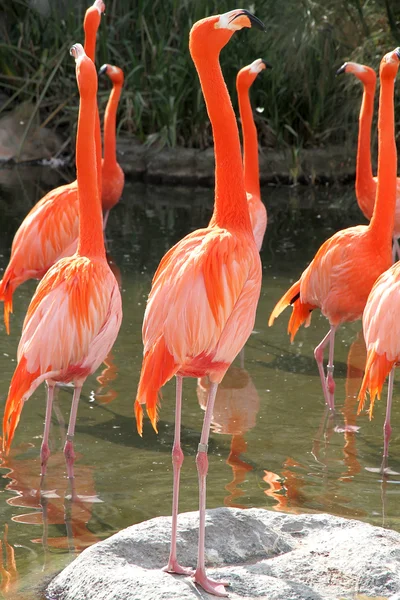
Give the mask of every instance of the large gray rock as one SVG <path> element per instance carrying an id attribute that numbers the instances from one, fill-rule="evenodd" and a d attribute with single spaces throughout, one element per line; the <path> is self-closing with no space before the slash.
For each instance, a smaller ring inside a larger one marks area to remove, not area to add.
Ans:
<path id="1" fill-rule="evenodd" d="M 327 515 L 292 515 L 269 512 L 261 509 L 242 510 L 226 508 L 207 511 L 206 536 L 206 551 L 210 577 L 231 581 L 229 592 L 231 599 L 298 600 L 332 600 L 369 597 L 396 600 L 400 599 L 400 534 L 353 520 L 347 520 Z M 45 595 L 52 600 L 193 600 L 214 598 L 193 585 L 189 577 L 173 576 L 160 570 L 168 559 L 171 519 L 166 517 L 160 517 L 128 528 L 86 550 L 51 582 Z M 185 566 L 196 566 L 198 513 L 187 513 L 179 516 L 178 557 Z"/>

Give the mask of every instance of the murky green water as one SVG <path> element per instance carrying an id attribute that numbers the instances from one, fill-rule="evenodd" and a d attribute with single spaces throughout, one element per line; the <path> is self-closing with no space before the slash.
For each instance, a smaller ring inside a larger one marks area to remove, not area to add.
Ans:
<path id="1" fill-rule="evenodd" d="M 246 345 L 244 370 L 238 360 L 220 390 L 215 411 L 216 432 L 211 435 L 207 507 L 228 506 L 255 507 L 292 512 L 326 512 L 399 529 L 398 505 L 400 476 L 391 475 L 383 485 L 381 476 L 373 470 L 381 464 L 384 403 L 378 403 L 372 423 L 363 415 L 356 418 L 355 409 L 365 350 L 358 336 L 362 323 L 350 324 L 339 331 L 335 350 L 337 415 L 325 423 L 323 398 L 312 350 L 327 330 L 327 322 L 316 312 L 309 329 L 302 329 L 291 346 L 286 331 L 289 309 L 280 317 L 272 329 L 267 327 L 268 316 L 276 301 L 307 264 L 321 242 L 339 228 L 360 221 L 352 190 L 301 190 L 266 188 L 262 193 L 269 209 L 269 222 L 262 257 L 264 271 L 262 292 L 254 331 Z M 77 552 L 127 526 L 152 517 L 170 513 L 172 485 L 171 453 L 174 417 L 174 381 L 164 388 L 158 437 L 146 422 L 143 440 L 137 434 L 132 410 L 141 362 L 141 322 L 152 275 L 163 253 L 187 232 L 207 223 L 212 203 L 212 191 L 147 187 L 127 184 L 122 203 L 110 215 L 108 232 L 110 252 L 122 287 L 124 318 L 120 334 L 106 366 L 85 383 L 78 414 L 75 447 L 78 457 L 75 465 L 77 502 L 70 502 L 62 451 L 72 394 L 68 389 L 60 390 L 53 420 L 45 500 L 40 505 L 38 460 L 45 410 L 45 390 L 42 386 L 25 405 L 10 456 L 3 461 L 0 496 L 1 590 L 6 598 L 39 599 L 42 583 L 76 556 Z M 199 405 L 205 393 L 192 379 L 184 382 L 184 400 L 182 442 L 186 458 L 182 472 L 181 511 L 197 510 L 197 474 L 194 460 L 204 414 Z M 31 204 L 47 189 L 35 173 L 26 183 L 21 173 L 8 183 L 4 171 L 0 171 L 0 224 L 5 235 L 0 236 L 0 268 L 6 265 L 13 232 Z M 15 354 L 25 312 L 36 284 L 30 281 L 17 290 L 11 337 L 7 337 L 0 324 L 0 399 L 3 404 L 15 365 Z M 399 418 L 400 404 L 394 401 L 390 467 L 400 472 Z M 358 432 L 342 433 L 343 424 L 359 426 Z"/>

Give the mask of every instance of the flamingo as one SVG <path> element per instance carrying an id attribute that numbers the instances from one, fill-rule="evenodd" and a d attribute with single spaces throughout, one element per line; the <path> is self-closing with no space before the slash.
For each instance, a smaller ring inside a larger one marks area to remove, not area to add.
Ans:
<path id="1" fill-rule="evenodd" d="M 334 411 L 334 387 L 333 371 L 334 341 L 336 329 L 343 323 L 361 318 L 369 294 L 376 280 L 392 263 L 391 248 L 396 200 L 396 156 L 393 119 L 393 86 L 399 58 L 399 48 L 383 56 L 381 63 L 381 85 L 378 130 L 379 155 L 378 160 L 378 180 L 376 200 L 373 215 L 368 226 L 361 225 L 341 230 L 323 243 L 312 261 L 300 277 L 277 303 L 271 314 L 269 321 L 270 326 L 287 305 L 292 305 L 293 309 L 288 328 L 292 341 L 300 325 L 305 322 L 305 326 L 309 325 L 311 318 L 311 311 L 318 307 L 329 322 L 330 328 L 327 334 L 315 349 L 314 354 L 317 362 L 326 404 Z M 323 360 L 324 349 L 329 343 L 329 356 L 326 379 L 324 371 Z"/>
<path id="2" fill-rule="evenodd" d="M 46 194 L 31 210 L 25 218 L 16 233 L 13 240 L 10 259 L 0 284 L 0 298 L 4 303 L 4 321 L 7 333 L 10 334 L 10 315 L 13 311 L 12 297 L 16 288 L 27 280 L 32 278 L 41 279 L 46 272 L 61 256 L 64 250 L 70 246 L 78 236 L 78 205 L 77 180 L 68 184 L 58 187 Z M 92 6 L 87 9 L 84 20 L 85 42 L 85 50 L 90 59 L 94 62 L 97 30 L 100 24 L 101 15 L 105 8 L 104 2 L 100 0 L 95 0 Z M 101 190 L 101 171 L 100 167 L 101 153 L 101 138 L 97 104 L 96 105 L 96 153 L 98 157 L 98 183 Z M 75 253 L 75 247 L 70 254 Z"/>
<path id="3" fill-rule="evenodd" d="M 258 250 L 260 251 L 262 244 L 267 224 L 267 213 L 266 208 L 261 200 L 259 174 L 259 166 L 257 132 L 253 117 L 249 94 L 249 89 L 260 72 L 270 65 L 261 59 L 258 59 L 249 65 L 242 68 L 238 73 L 236 83 L 243 134 L 243 157 L 244 179 L 252 228 Z"/>
<path id="4" fill-rule="evenodd" d="M 180 432 L 183 377 L 209 377 L 210 389 L 196 461 L 199 480 L 199 538 L 197 567 L 193 575 L 195 581 L 208 592 L 220 596 L 227 596 L 224 583 L 210 580 L 206 575 L 204 547 L 205 526 L 206 478 L 208 468 L 207 445 L 217 388 L 227 370 L 252 331 L 261 283 L 261 262 L 252 232 L 244 185 L 241 154 L 237 124 L 219 62 L 219 54 L 236 30 L 255 25 L 263 29 L 263 24 L 246 10 L 236 9 L 220 15 L 208 17 L 195 23 L 190 32 L 190 52 L 198 73 L 213 131 L 215 148 L 215 203 L 213 215 L 208 227 L 192 232 L 170 249 L 163 258 L 154 276 L 143 322 L 144 355 L 135 406 L 138 432 L 142 435 L 144 403 L 153 426 L 157 432 L 158 391 L 167 381 L 176 375 L 176 404 L 174 445 L 172 455 L 174 477 L 173 495 L 171 549 L 166 571 L 181 574 L 193 574 L 190 570 L 180 566 L 177 560 L 176 542 L 180 470 L 184 458 L 180 444 Z"/>
<path id="5" fill-rule="evenodd" d="M 374 99 L 376 84 L 376 73 L 371 67 L 353 62 L 346 62 L 338 69 L 337 74 L 347 73 L 351 73 L 363 83 L 363 98 L 359 118 L 359 130 L 355 188 L 357 201 L 361 211 L 369 221 L 372 216 L 374 207 L 377 185 L 377 177 L 373 177 L 371 159 L 371 130 L 373 117 L 374 103 Z M 400 250 L 398 239 L 400 236 L 400 178 L 397 178 L 397 196 L 394 227 L 393 234 L 393 263 L 396 258 L 400 259 Z"/>
<path id="6" fill-rule="evenodd" d="M 116 160 L 116 117 L 117 109 L 124 81 L 124 75 L 122 69 L 116 66 L 105 64 L 99 69 L 99 75 L 106 74 L 112 82 L 113 86 L 107 105 L 104 118 L 104 157 L 102 163 L 102 174 L 103 182 L 102 193 L 103 221 L 103 229 L 105 230 L 110 210 L 117 204 L 122 194 L 124 186 L 124 173 L 121 167 Z"/>
<path id="7" fill-rule="evenodd" d="M 79 247 L 74 256 L 61 259 L 50 268 L 39 284 L 27 311 L 18 350 L 18 363 L 11 381 L 3 418 L 3 452 L 8 454 L 24 403 L 44 380 L 48 384 L 45 424 L 41 451 L 42 477 L 46 472 L 47 461 L 50 453 L 48 441 L 55 384 L 73 382 L 74 391 L 66 442 L 64 448 L 68 477 L 72 478 L 74 457 L 73 444 L 75 425 L 81 388 L 87 376 L 95 371 L 110 351 L 118 334 L 122 318 L 121 297 L 117 281 L 107 263 L 103 239 L 102 218 L 96 166 L 96 152 L 94 139 L 96 111 L 97 75 L 93 62 L 88 58 L 81 44 L 75 44 L 70 51 L 76 62 L 76 74 L 80 95 L 76 151 L 77 180 L 79 203 Z"/>

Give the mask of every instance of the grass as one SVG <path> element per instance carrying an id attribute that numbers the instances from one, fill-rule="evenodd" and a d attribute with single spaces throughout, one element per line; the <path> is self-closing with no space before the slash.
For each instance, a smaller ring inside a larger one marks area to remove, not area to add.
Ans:
<path id="1" fill-rule="evenodd" d="M 240 31 L 221 55 L 221 62 L 226 80 L 236 107 L 235 80 L 238 69 L 260 56 L 269 61 L 274 67 L 259 77 L 252 92 L 254 105 L 265 110 L 255 113 L 262 146 L 288 145 L 296 148 L 334 143 L 354 143 L 361 89 L 351 77 L 335 79 L 336 69 L 346 60 L 356 60 L 377 67 L 383 54 L 397 45 L 399 34 L 396 25 L 399 16 L 393 8 L 379 0 L 349 0 L 339 3 L 334 0 L 289 0 L 284 3 L 260 0 L 247 7 L 266 23 L 267 34 L 257 31 Z M 193 23 L 206 15 L 224 12 L 232 8 L 232 4 L 224 0 L 108 0 L 98 36 L 97 66 L 107 62 L 121 66 L 125 71 L 126 82 L 119 113 L 119 131 L 136 136 L 141 142 L 204 148 L 212 144 L 211 132 L 195 70 L 188 51 L 188 33 Z M 77 110 L 77 96 L 73 61 L 67 52 L 72 43 L 83 40 L 82 23 L 87 4 L 77 0 L 51 1 L 48 13 L 42 15 L 30 7 L 28 0 L 15 0 L 1 4 L 0 13 L 0 85 L 7 97 L 0 109 L 0 116 L 23 101 L 29 101 L 33 107 L 21 146 L 33 123 L 53 128 L 62 134 L 66 140 L 73 140 Z M 109 85 L 100 83 L 99 101 L 102 108 L 107 100 Z"/>

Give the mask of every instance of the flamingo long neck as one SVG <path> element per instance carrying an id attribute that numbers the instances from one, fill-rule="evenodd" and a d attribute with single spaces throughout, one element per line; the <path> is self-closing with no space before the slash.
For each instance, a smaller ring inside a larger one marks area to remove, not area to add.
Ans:
<path id="1" fill-rule="evenodd" d="M 95 107 L 97 103 L 96 96 L 86 97 L 86 94 L 82 94 L 80 104 L 78 120 L 76 159 L 79 205 L 79 233 L 78 254 L 82 256 L 95 257 L 105 257 L 105 252 L 103 236 L 102 215 L 98 182 L 97 163 L 95 139 L 96 117 Z"/>
<path id="2" fill-rule="evenodd" d="M 116 152 L 116 117 L 118 105 L 122 89 L 122 85 L 117 83 L 113 83 L 113 86 L 107 105 L 104 118 L 104 163 L 107 167 L 117 165 Z"/>
<path id="3" fill-rule="evenodd" d="M 394 124 L 394 79 L 381 79 L 378 124 L 378 179 L 375 205 L 373 215 L 369 227 L 375 238 L 380 240 L 382 245 L 387 243 L 390 247 L 393 234 L 396 198 L 397 154 L 396 150 Z"/>
<path id="4" fill-rule="evenodd" d="M 101 128 L 98 107 L 96 101 L 95 114 L 95 135 L 96 155 L 96 159 L 98 182 L 98 186 L 101 196 L 102 182 L 101 162 L 102 156 Z M 98 27 L 90 27 L 89 24 L 84 24 L 85 35 L 84 48 L 85 52 L 95 65 L 96 41 Z"/>
<path id="5" fill-rule="evenodd" d="M 356 176 L 356 192 L 357 198 L 361 198 L 375 192 L 375 184 L 373 177 L 371 158 L 371 131 L 373 116 L 375 88 L 375 84 L 370 83 L 364 86 L 363 98 L 359 118 L 359 130 L 357 155 Z"/>
<path id="6" fill-rule="evenodd" d="M 251 226 L 244 184 L 241 151 L 237 123 L 228 92 L 219 63 L 219 55 L 202 55 L 196 57 L 195 62 L 213 131 L 215 159 L 215 202 L 213 215 L 209 224 L 225 228 L 241 228 L 251 232 Z"/>
<path id="7" fill-rule="evenodd" d="M 245 191 L 260 198 L 259 165 L 257 132 L 253 117 L 253 113 L 249 96 L 249 88 L 244 88 L 238 85 L 238 95 L 240 116 L 242 124 L 243 140 L 243 159 L 244 177 Z"/>

